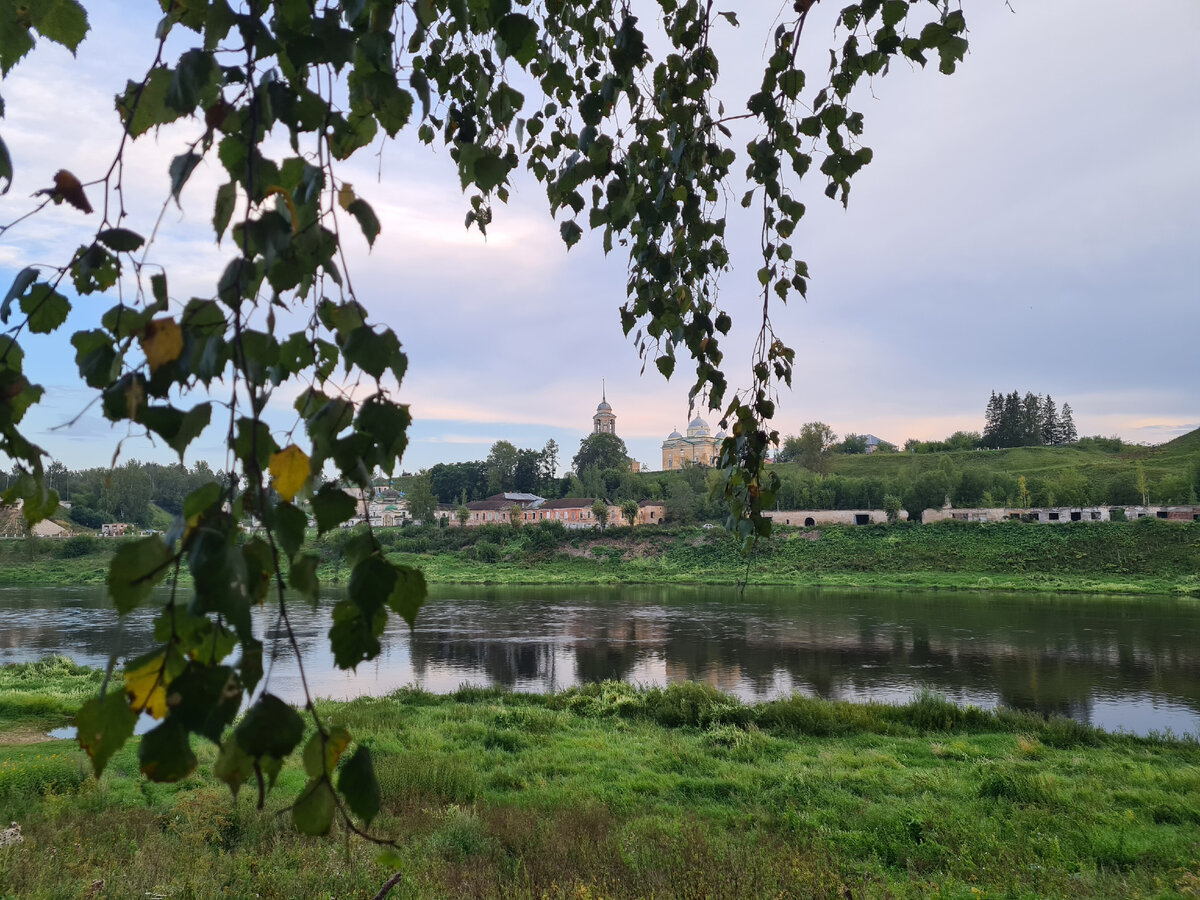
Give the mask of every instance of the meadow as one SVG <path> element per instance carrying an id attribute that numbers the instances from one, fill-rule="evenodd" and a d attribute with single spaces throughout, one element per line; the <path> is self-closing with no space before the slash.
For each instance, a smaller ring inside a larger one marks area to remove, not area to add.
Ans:
<path id="1" fill-rule="evenodd" d="M 65 699 L 88 674 L 58 660 L 0 669 L 0 811 L 21 825 L 24 842 L 0 849 L 0 897 L 371 897 L 395 873 L 401 874 L 392 897 L 740 897 L 891 898 L 1186 897 L 1200 891 L 1200 749 L 1194 739 L 1106 734 L 1070 720 L 961 708 L 929 695 L 904 706 L 835 703 L 798 697 L 749 707 L 701 683 L 652 690 L 606 682 L 547 696 L 464 689 L 445 697 L 413 691 L 317 706 L 324 720 L 342 725 L 373 750 L 385 801 L 372 830 L 396 843 L 387 851 L 341 832 L 321 840 L 295 835 L 285 809 L 305 778 L 293 760 L 260 813 L 246 790 L 236 799 L 211 775 L 214 747 L 196 741 L 200 768 L 176 785 L 150 784 L 137 775 L 136 740 L 118 754 L 98 783 L 71 741 L 7 744 L 14 709 L 43 709 L 43 725 L 62 724 Z"/>

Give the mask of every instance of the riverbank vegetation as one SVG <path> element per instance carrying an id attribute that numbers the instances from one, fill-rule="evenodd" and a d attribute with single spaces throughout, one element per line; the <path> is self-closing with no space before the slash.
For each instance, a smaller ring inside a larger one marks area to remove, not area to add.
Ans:
<path id="1" fill-rule="evenodd" d="M 1200 816 L 1193 801 L 1200 788 L 1195 741 L 1107 734 L 1069 720 L 958 707 L 930 695 L 903 706 L 835 703 L 798 697 L 749 707 L 700 683 L 645 690 L 609 682 L 547 696 L 464 689 L 445 697 L 406 690 L 384 697 L 318 705 L 323 720 L 346 727 L 371 747 L 385 800 L 373 830 L 399 842 L 391 855 L 357 839 L 322 841 L 298 836 L 280 811 L 306 777 L 298 760 L 288 761 L 263 813 L 254 810 L 254 790 L 234 798 L 212 774 L 214 749 L 197 740 L 198 770 L 176 784 L 149 784 L 137 774 L 137 737 L 117 754 L 98 784 L 72 741 L 13 745 L 0 736 L 0 806 L 22 829 L 23 842 L 0 848 L 0 896 L 220 896 L 315 897 L 372 896 L 395 871 L 403 873 L 393 897 L 929 897 L 1186 897 L 1200 885 Z M 72 692 L 70 665 L 51 661 L 3 670 L 4 691 L 59 696 Z M 12 706 L 0 706 L 0 735 L 8 735 Z"/>
<path id="2" fill-rule="evenodd" d="M 1155 448 L 1130 445 L 1114 438 L 1089 437 L 1070 445 L 975 449 L 971 440 L 936 442 L 934 451 L 887 453 L 830 452 L 827 473 L 813 472 L 799 462 L 781 462 L 772 466 L 782 481 L 776 500 L 781 508 L 822 509 L 883 508 L 888 494 L 897 497 L 914 518 L 925 508 L 941 506 L 947 495 L 957 507 L 1167 503 L 1195 503 L 1200 486 L 1200 433 L 1199 429 Z M 595 466 L 578 476 L 554 477 L 559 450 L 552 440 L 541 450 L 521 449 L 501 440 L 484 461 L 436 465 L 423 476 L 403 475 L 390 480 L 398 491 L 425 492 L 445 503 L 476 500 L 501 491 L 532 491 L 548 498 L 595 496 L 613 501 L 661 499 L 675 524 L 723 520 L 728 511 L 723 499 L 711 495 L 715 474 L 703 468 L 639 473 Z M 102 522 L 122 521 L 165 531 L 189 491 L 215 477 L 205 462 L 192 467 L 130 462 L 116 469 L 69 470 L 57 461 L 47 468 L 47 480 L 72 507 L 60 511 L 59 520 L 76 529 L 98 529 Z M 1025 497 L 1021 493 L 1020 478 L 1025 477 Z"/>
<path id="3" fill-rule="evenodd" d="M 1200 525 L 1144 519 L 1135 522 L 1038 524 L 1009 522 L 988 524 L 954 522 L 811 528 L 778 527 L 771 539 L 761 541 L 749 560 L 740 554 L 734 540 L 720 528 L 642 526 L 570 531 L 551 521 L 515 528 L 509 525 L 457 528 L 413 527 L 376 530 L 384 551 L 394 560 L 421 568 L 430 581 L 443 583 L 578 584 L 640 583 L 733 584 L 748 577 L 756 584 L 951 588 L 1115 593 L 1200 594 Z M 0 541 L 0 584 L 104 584 L 108 560 L 123 541 L 79 536 L 63 540 Z M 349 528 L 328 534 L 315 543 L 321 559 L 319 573 L 326 583 L 344 583 L 349 577 L 343 550 L 355 532 Z"/>

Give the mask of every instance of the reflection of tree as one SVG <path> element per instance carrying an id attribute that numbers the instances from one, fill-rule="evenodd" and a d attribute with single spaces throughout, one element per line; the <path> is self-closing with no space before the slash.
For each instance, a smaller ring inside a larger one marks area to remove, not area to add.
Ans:
<path id="1" fill-rule="evenodd" d="M 414 634 L 389 636 L 388 640 L 409 642 L 415 676 L 460 673 L 461 680 L 538 690 L 559 689 L 573 683 L 645 677 L 638 665 L 649 659 L 664 661 L 668 680 L 702 680 L 750 699 L 765 699 L 787 684 L 826 698 L 896 696 L 922 686 L 958 698 L 996 698 L 1010 707 L 1087 719 L 1098 701 L 1153 696 L 1200 711 L 1200 609 L 1163 602 L 1151 611 L 1120 601 L 1059 602 L 1042 598 L 926 598 L 921 595 L 764 592 L 757 599 L 734 603 L 726 590 L 634 589 L 454 589 L 451 595 L 431 599 Z M 26 659 L 64 650 L 84 662 L 103 664 L 116 633 L 117 618 L 102 589 L 6 591 L 0 597 L 0 659 Z M 317 609 L 291 606 L 293 626 L 304 648 L 320 646 L 328 629 L 330 599 Z M 124 656 L 148 647 L 152 615 L 146 608 L 129 615 L 123 633 Z M 256 629 L 272 647 L 273 623 L 257 620 Z M 69 634 L 56 623 L 70 622 Z"/>

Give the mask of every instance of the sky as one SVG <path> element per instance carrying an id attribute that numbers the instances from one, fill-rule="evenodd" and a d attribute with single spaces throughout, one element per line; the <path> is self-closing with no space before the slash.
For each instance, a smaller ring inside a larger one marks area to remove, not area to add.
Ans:
<path id="1" fill-rule="evenodd" d="M 966 8 L 971 51 L 953 77 L 900 62 L 855 97 L 875 159 L 855 177 L 848 210 L 821 197 L 822 182 L 810 181 L 807 213 L 793 241 L 812 274 L 808 296 L 772 313 L 776 330 L 798 352 L 795 385 L 781 395 L 775 424 L 784 435 L 818 419 L 839 433 L 871 433 L 889 441 L 941 438 L 958 429 L 979 430 L 990 391 L 1032 391 L 1072 405 L 1078 431 L 1155 444 L 1200 426 L 1200 53 L 1200 5 L 1191 0 L 1052 2 L 984 0 Z M 416 144 L 414 121 L 393 144 L 371 146 L 339 171 L 378 213 L 383 230 L 373 249 L 348 229 L 347 251 L 356 293 L 374 317 L 395 329 L 410 359 L 400 395 L 415 417 L 403 469 L 484 457 L 496 439 L 531 448 L 556 440 L 565 465 L 589 430 L 603 381 L 621 435 L 635 458 L 658 469 L 661 441 L 689 419 L 685 366 L 670 382 L 640 360 L 618 325 L 626 272 L 619 251 L 605 258 L 596 234 L 566 252 L 537 183 L 523 176 L 484 237 L 462 227 L 467 205 L 448 154 Z M 76 56 L 45 41 L 0 84 L 7 110 L 0 129 L 14 159 L 16 182 L 0 202 L 0 223 L 10 222 L 36 204 L 29 196 L 63 167 L 90 181 L 106 171 L 121 136 L 111 98 L 151 62 L 157 4 L 90 0 L 91 32 Z M 112 299 L 78 298 L 64 336 L 22 337 L 28 375 L 47 389 L 44 401 L 25 421 L 32 439 L 70 467 L 108 465 L 119 443 L 121 459 L 171 460 L 173 452 L 101 419 L 74 367 L 69 333 L 92 326 Z M 211 241 L 211 197 L 222 179 L 215 159 L 200 166 L 176 207 L 167 207 L 152 258 L 167 266 L 173 301 L 210 295 L 232 247 Z M 720 303 L 735 319 L 724 360 L 732 385 L 744 385 L 756 320 L 758 224 L 732 202 L 729 229 L 733 268 L 722 280 Z M 757 85 L 778 6 L 730 1 L 742 27 L 722 27 L 716 48 L 724 64 L 717 94 L 732 112 Z M 27 264 L 64 260 L 96 223 L 64 204 L 0 234 L 0 290 Z M 167 193 L 167 166 L 200 126 L 185 122 L 135 142 L 126 159 L 129 226 L 149 230 Z M 838 5 L 822 3 L 808 19 L 803 56 L 811 88 L 824 73 Z M 186 461 L 226 466 L 220 435 L 213 428 L 192 445 Z M 272 399 L 271 421 L 282 433 L 294 425 L 291 390 Z M 739 151 L 752 131 L 735 132 Z"/>

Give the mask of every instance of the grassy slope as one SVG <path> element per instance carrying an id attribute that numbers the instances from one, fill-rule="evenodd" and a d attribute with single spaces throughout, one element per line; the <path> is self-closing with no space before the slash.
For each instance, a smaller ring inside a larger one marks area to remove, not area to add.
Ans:
<path id="1" fill-rule="evenodd" d="M 897 586 L 1131 593 L 1200 593 L 1200 526 L 1144 520 L 1137 523 L 1087 523 L 1042 526 L 1007 523 L 988 525 L 959 524 L 833 527 L 818 530 L 780 529 L 777 537 L 759 545 L 749 576 L 759 584 Z M 510 536 L 500 563 L 482 563 L 460 553 L 420 554 L 395 553 L 396 558 L 422 567 L 432 581 L 465 583 L 731 583 L 746 576 L 746 562 L 729 536 L 718 530 L 686 529 L 675 535 L 658 534 L 643 544 L 630 544 L 642 535 L 581 536 L 570 557 L 562 552 L 540 554 L 533 562 L 522 553 L 520 536 Z M 403 552 L 405 543 L 398 541 L 393 549 Z"/>
<path id="2" fill-rule="evenodd" d="M 832 458 L 832 473 L 846 477 L 877 478 L 889 481 L 905 476 L 911 479 L 924 472 L 938 469 L 944 458 L 949 458 L 957 470 L 976 468 L 1018 476 L 1051 480 L 1067 470 L 1074 470 L 1096 484 L 1105 484 L 1115 475 L 1132 471 L 1134 464 L 1140 460 L 1152 485 L 1164 476 L 1191 476 L 1200 458 L 1200 428 L 1164 444 L 1153 447 L 1130 446 L 1118 454 L 1087 446 L 1027 447 L 996 450 L 959 451 L 944 453 L 912 454 L 903 453 L 846 455 L 836 453 Z M 808 477 L 808 473 L 797 463 L 783 463 L 772 468 L 782 477 Z M 684 476 L 678 472 L 649 472 L 639 477 L 646 481 L 671 482 Z"/>
<path id="3" fill-rule="evenodd" d="M 1090 479 L 1103 482 L 1119 472 L 1126 471 L 1137 461 L 1141 461 L 1151 480 L 1167 475 L 1186 474 L 1200 454 L 1200 429 L 1155 447 L 1131 447 L 1117 454 L 1074 446 L 1017 448 L 914 455 L 903 454 L 835 455 L 834 471 L 843 476 L 893 478 L 903 473 L 915 474 L 939 467 L 942 457 L 948 456 L 958 469 L 978 466 L 986 470 L 1003 472 L 1016 476 L 1051 478 L 1071 468 Z M 780 467 L 781 472 L 800 470 L 797 464 L 786 464 Z"/>
<path id="4" fill-rule="evenodd" d="M 134 744 L 117 754 L 99 785 L 87 777 L 81 755 L 67 742 L 0 748 L 0 807 L 23 826 L 25 844 L 0 850 L 0 897 L 186 896 L 334 897 L 371 896 L 396 867 L 406 874 L 394 897 L 910 897 L 1179 897 L 1200 884 L 1197 746 L 1188 742 L 1106 735 L 1073 723 L 961 709 L 929 697 L 904 707 L 838 704 L 802 699 L 746 707 L 700 684 L 648 691 L 610 683 L 548 697 L 468 691 L 446 698 L 411 692 L 320 706 L 321 714 L 371 745 L 386 802 L 373 830 L 400 841 L 400 861 L 386 867 L 376 861 L 376 849 L 359 841 L 300 839 L 279 811 L 304 782 L 299 766 L 289 762 L 264 814 L 255 811 L 249 789 L 236 801 L 212 778 L 213 748 L 196 740 L 201 767 L 177 785 L 147 784 L 138 778 Z"/>
<path id="5" fill-rule="evenodd" d="M 1049 526 L 1016 523 L 909 525 L 825 528 L 818 530 L 779 528 L 776 537 L 759 545 L 749 575 L 759 584 L 874 586 L 916 586 L 1046 591 L 1200 594 L 1200 525 L 1144 520 L 1131 523 L 1071 523 Z M 549 584 L 663 583 L 731 584 L 746 576 L 746 562 L 724 530 L 641 528 L 569 533 L 546 545 L 536 545 L 537 534 L 499 526 L 462 532 L 408 529 L 379 533 L 392 558 L 421 567 L 430 580 L 444 583 Z M 97 552 L 74 559 L 55 559 L 48 541 L 34 554 L 14 545 L 0 546 L 0 584 L 103 585 L 111 552 L 107 543 Z M 349 577 L 336 543 L 319 543 L 325 558 L 320 577 L 331 584 Z M 476 548 L 486 542 L 499 547 L 498 562 L 482 561 Z"/>

